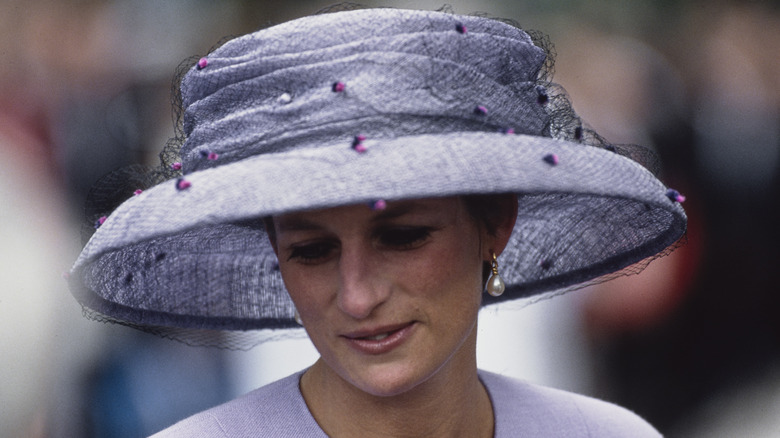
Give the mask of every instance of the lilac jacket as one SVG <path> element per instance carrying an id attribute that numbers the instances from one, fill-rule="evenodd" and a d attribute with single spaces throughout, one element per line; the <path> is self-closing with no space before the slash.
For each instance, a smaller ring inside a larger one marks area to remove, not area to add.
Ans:
<path id="1" fill-rule="evenodd" d="M 602 438 L 625 437 L 640 438 L 661 436 L 654 428 L 635 414 L 623 408 L 600 400 L 555 389 L 535 385 L 480 370 L 479 375 L 491 398 L 496 418 L 495 438 L 540 437 L 557 437 L 564 438 L 585 437 Z M 192 416 L 156 434 L 151 438 L 288 437 L 327 437 L 310 413 L 298 388 L 302 371 L 262 387 L 234 400 Z"/>

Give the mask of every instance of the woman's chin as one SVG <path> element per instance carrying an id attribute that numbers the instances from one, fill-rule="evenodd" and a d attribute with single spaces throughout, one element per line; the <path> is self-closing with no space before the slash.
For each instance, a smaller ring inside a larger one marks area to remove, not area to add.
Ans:
<path id="1" fill-rule="evenodd" d="M 367 363 L 363 362 L 350 364 L 341 363 L 336 367 L 329 366 L 326 360 L 322 359 L 312 368 L 322 367 L 316 374 L 323 378 L 332 382 L 340 381 L 352 388 L 346 391 L 350 392 L 356 390 L 372 396 L 381 397 L 391 397 L 403 394 L 411 390 L 427 380 L 436 370 L 426 370 L 425 365 L 415 361 L 411 363 L 397 360 L 380 363 Z M 325 387 L 331 386 L 326 384 Z"/>
<path id="2" fill-rule="evenodd" d="M 370 395 L 378 397 L 392 397 L 404 394 L 417 387 L 428 379 L 429 376 L 418 371 L 408 370 L 379 369 L 372 370 L 361 376 L 353 376 L 350 382 L 353 386 Z"/>

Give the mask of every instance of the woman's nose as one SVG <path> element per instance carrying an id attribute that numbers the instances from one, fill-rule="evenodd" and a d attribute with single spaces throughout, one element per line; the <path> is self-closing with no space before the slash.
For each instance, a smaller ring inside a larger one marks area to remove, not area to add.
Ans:
<path id="1" fill-rule="evenodd" d="M 343 248 L 339 262 L 340 280 L 337 302 L 341 311 L 356 319 L 363 319 L 369 317 L 376 308 L 386 301 L 390 294 L 390 287 L 381 274 L 381 265 L 371 249 L 351 249 Z"/>

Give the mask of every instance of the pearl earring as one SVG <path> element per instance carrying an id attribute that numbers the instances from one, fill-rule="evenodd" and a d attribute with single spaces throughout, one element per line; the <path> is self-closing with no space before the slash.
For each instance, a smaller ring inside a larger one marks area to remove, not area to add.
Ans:
<path id="1" fill-rule="evenodd" d="M 295 309 L 294 312 L 294 318 L 297 324 L 303 326 L 303 322 L 299 313 L 297 309 Z"/>
<path id="2" fill-rule="evenodd" d="M 498 272 L 498 268 L 497 257 L 495 253 L 493 253 L 493 259 L 491 265 L 492 274 L 488 280 L 486 287 L 487 293 L 495 297 L 502 295 L 505 290 L 505 284 L 503 280 L 500 276 Z"/>

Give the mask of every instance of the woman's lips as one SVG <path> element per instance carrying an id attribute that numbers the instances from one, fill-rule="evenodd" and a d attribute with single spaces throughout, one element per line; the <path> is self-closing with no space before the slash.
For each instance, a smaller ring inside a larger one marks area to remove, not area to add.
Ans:
<path id="1" fill-rule="evenodd" d="M 364 354 L 376 355 L 386 353 L 396 348 L 405 342 L 412 334 L 416 325 L 413 321 L 400 325 L 392 326 L 369 330 L 358 331 L 342 335 L 350 347 Z"/>

